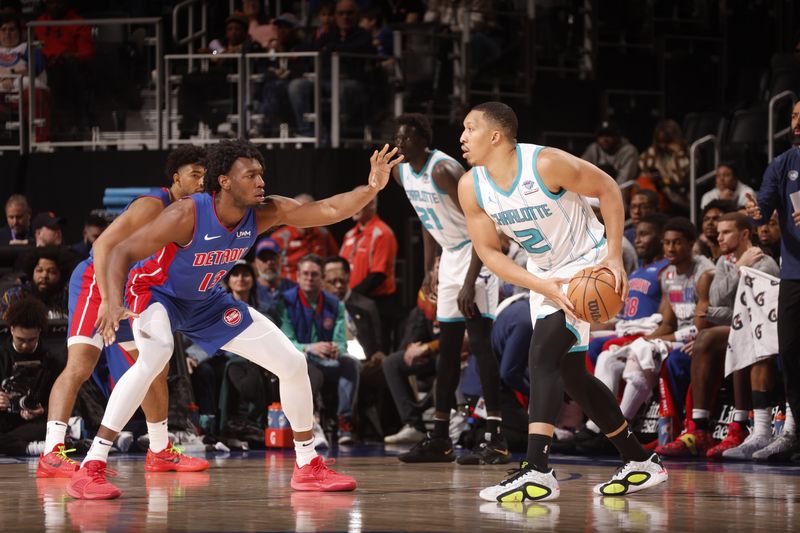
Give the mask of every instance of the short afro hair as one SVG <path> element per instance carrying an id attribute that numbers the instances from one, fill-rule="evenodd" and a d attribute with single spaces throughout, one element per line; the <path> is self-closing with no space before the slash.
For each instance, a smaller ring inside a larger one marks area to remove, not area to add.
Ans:
<path id="1" fill-rule="evenodd" d="M 417 134 L 424 141 L 426 146 L 431 146 L 433 139 L 433 134 L 430 122 L 425 115 L 417 113 L 409 113 L 400 116 L 396 119 L 397 127 L 405 125 L 408 128 L 413 128 Z"/>
<path id="2" fill-rule="evenodd" d="M 480 104 L 472 108 L 472 111 L 477 111 L 481 112 L 488 118 L 501 127 L 510 139 L 516 140 L 518 128 L 518 120 L 516 115 L 512 108 L 507 105 L 500 102 L 492 101 Z"/>
<path id="3" fill-rule="evenodd" d="M 684 217 L 673 217 L 667 221 L 663 230 L 665 234 L 668 231 L 674 231 L 682 234 L 688 241 L 693 242 L 697 239 L 697 230 L 690 220 Z"/>
<path id="4" fill-rule="evenodd" d="M 41 331 L 46 331 L 48 325 L 47 318 L 48 310 L 44 303 L 40 300 L 31 296 L 27 296 L 11 304 L 8 309 L 6 315 L 6 320 L 9 326 L 30 329 L 37 329 Z"/>
<path id="5" fill-rule="evenodd" d="M 171 187 L 173 183 L 173 176 L 182 166 L 194 164 L 204 165 L 204 159 L 207 151 L 204 148 L 192 145 L 183 145 L 168 153 L 164 171 L 166 180 L 167 187 Z"/>
<path id="6" fill-rule="evenodd" d="M 209 147 L 206 152 L 206 172 L 204 180 L 205 191 L 209 193 L 215 193 L 221 190 L 218 178 L 222 175 L 226 175 L 230 170 L 235 162 L 239 158 L 248 158 L 257 160 L 264 167 L 264 160 L 262 155 L 258 148 L 251 142 L 241 139 L 234 140 L 223 140 Z"/>

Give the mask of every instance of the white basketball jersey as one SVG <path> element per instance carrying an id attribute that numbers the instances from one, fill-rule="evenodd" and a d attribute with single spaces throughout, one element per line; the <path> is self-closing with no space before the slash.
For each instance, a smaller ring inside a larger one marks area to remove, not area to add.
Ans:
<path id="1" fill-rule="evenodd" d="M 438 162 L 445 160 L 454 160 L 449 155 L 434 149 L 419 174 L 415 173 L 410 163 L 403 163 L 399 166 L 400 180 L 408 198 L 418 215 L 422 224 L 444 250 L 458 250 L 470 242 L 466 227 L 466 222 L 463 214 L 447 193 L 438 188 L 433 179 L 432 172 Z"/>
<path id="2" fill-rule="evenodd" d="M 536 165 L 538 156 L 544 147 L 530 144 L 516 144 L 518 167 L 517 175 L 509 190 L 503 190 L 496 184 L 486 168 L 482 166 L 474 167 L 471 172 L 477 199 L 480 206 L 495 222 L 502 232 L 515 241 L 529 254 L 528 264 L 543 272 L 559 269 L 576 261 L 594 261 L 588 254 L 592 251 L 596 256 L 605 242 L 603 225 L 598 221 L 591 208 L 581 195 L 563 189 L 555 194 L 547 189 L 538 173 Z"/>

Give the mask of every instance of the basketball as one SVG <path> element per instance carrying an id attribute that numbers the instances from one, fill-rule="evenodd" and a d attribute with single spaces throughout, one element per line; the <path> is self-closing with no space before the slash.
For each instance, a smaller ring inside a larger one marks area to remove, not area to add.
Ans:
<path id="1" fill-rule="evenodd" d="M 576 317 L 591 323 L 604 323 L 616 315 L 622 308 L 623 302 L 620 296 L 615 291 L 615 279 L 611 270 L 604 267 L 593 272 L 593 267 L 587 267 L 576 274 L 569 283 L 567 295 L 574 306 Z"/>

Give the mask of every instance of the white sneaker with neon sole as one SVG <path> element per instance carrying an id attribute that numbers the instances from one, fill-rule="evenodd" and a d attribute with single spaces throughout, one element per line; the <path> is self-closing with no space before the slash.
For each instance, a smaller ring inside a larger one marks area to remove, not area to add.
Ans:
<path id="1" fill-rule="evenodd" d="M 487 501 L 510 502 L 535 501 L 544 501 L 556 499 L 560 494 L 560 487 L 552 469 L 548 472 L 541 472 L 529 466 L 524 460 L 519 469 L 510 471 L 510 477 L 496 485 L 488 487 L 480 491 L 480 497 Z"/>
<path id="2" fill-rule="evenodd" d="M 613 475 L 609 481 L 594 486 L 593 493 L 606 496 L 619 496 L 641 491 L 667 481 L 668 475 L 658 455 L 654 453 L 646 461 L 629 461 Z"/>

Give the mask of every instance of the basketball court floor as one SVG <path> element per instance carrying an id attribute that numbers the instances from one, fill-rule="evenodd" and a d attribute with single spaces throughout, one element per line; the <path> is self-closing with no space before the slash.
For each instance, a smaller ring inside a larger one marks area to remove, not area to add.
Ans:
<path id="1" fill-rule="evenodd" d="M 590 486 L 606 479 L 620 463 L 610 458 L 594 459 L 555 456 L 553 462 L 561 487 L 561 498 L 551 503 L 503 504 L 480 501 L 477 490 L 504 477 L 506 466 L 465 467 L 454 464 L 404 465 L 393 457 L 403 449 L 385 450 L 380 445 L 339 452 L 336 467 L 356 476 L 360 487 L 353 493 L 297 493 L 288 488 L 294 459 L 291 452 L 254 452 L 210 455 L 211 467 L 207 472 L 191 474 L 145 474 L 142 455 L 112 456 L 109 465 L 120 474 L 114 480 L 123 491 L 122 499 L 107 501 L 75 501 L 65 493 L 66 480 L 34 478 L 35 459 L 0 458 L 0 532 L 35 531 L 301 531 L 305 532 L 430 531 L 437 532 L 502 531 L 800 531 L 800 467 L 682 461 L 667 463 L 671 479 L 663 486 L 627 497 L 594 497 Z"/>

